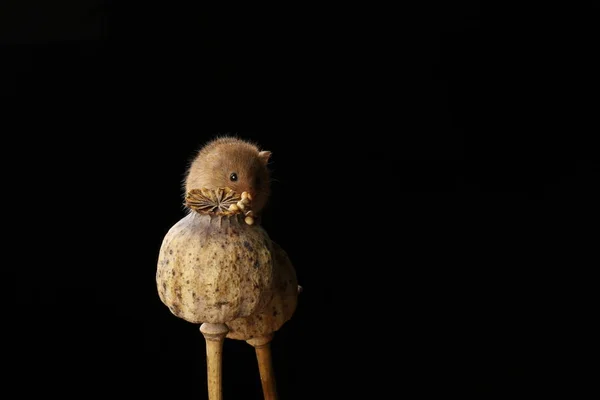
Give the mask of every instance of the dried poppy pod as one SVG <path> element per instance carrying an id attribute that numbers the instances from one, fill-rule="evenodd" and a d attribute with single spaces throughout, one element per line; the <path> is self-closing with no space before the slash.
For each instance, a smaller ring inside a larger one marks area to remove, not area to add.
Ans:
<path id="1" fill-rule="evenodd" d="M 267 233 L 261 228 L 247 224 L 243 213 L 229 209 L 231 204 L 235 204 L 242 199 L 228 188 L 214 190 L 194 190 L 187 193 L 186 202 L 192 211 L 175 224 L 167 233 L 160 248 L 156 278 L 159 297 L 174 315 L 192 323 L 225 323 L 238 318 L 248 316 L 262 309 L 271 299 L 274 285 L 272 245 Z"/>
<path id="2" fill-rule="evenodd" d="M 239 195 L 227 188 L 215 190 L 195 189 L 187 193 L 186 204 L 192 211 L 175 224 L 167 233 L 160 248 L 156 278 L 159 296 L 162 302 L 167 305 L 173 314 L 192 323 L 202 323 L 200 329 L 206 339 L 209 400 L 222 399 L 222 348 L 225 337 L 246 341 L 255 347 L 265 399 L 276 399 L 276 394 L 269 345 L 274 332 L 290 319 L 296 308 L 299 289 L 294 269 L 285 251 L 272 241 L 264 229 L 253 218 L 251 203 L 252 198 L 246 192 Z"/>

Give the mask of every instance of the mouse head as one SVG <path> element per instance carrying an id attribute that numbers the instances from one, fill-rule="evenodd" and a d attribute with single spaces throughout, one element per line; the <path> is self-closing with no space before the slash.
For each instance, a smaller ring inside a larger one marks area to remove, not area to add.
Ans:
<path id="1" fill-rule="evenodd" d="M 267 151 L 261 151 L 254 144 L 235 138 L 226 137 L 214 140 L 203 147 L 190 165 L 185 182 L 185 193 L 192 189 L 200 189 L 204 188 L 214 190 L 221 188 L 228 187 L 240 194 L 245 191 L 250 193 L 252 197 L 252 208 L 255 213 L 259 213 L 264 208 L 270 193 L 270 175 L 267 167 L 271 154 Z"/>

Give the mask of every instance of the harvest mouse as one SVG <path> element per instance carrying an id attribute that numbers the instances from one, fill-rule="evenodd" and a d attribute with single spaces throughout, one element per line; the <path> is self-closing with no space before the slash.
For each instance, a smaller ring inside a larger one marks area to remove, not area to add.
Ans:
<path id="1" fill-rule="evenodd" d="M 193 189 L 206 189 L 215 190 L 221 188 L 228 187 L 240 194 L 246 192 L 252 196 L 252 212 L 260 221 L 260 213 L 266 204 L 270 193 L 270 173 L 268 169 L 268 163 L 271 156 L 271 151 L 260 150 L 256 144 L 234 137 L 225 136 L 214 139 L 203 146 L 196 155 L 189 166 L 184 183 L 184 189 L 186 193 Z M 287 256 L 284 250 L 276 243 L 272 242 L 277 254 Z M 298 294 L 304 290 L 298 285 Z"/>
<path id="2" fill-rule="evenodd" d="M 212 140 L 202 147 L 190 164 L 184 182 L 184 188 L 186 193 L 193 189 L 209 189 L 214 190 L 221 188 L 228 187 L 240 194 L 246 192 L 251 195 L 253 212 L 257 217 L 266 204 L 270 193 L 270 173 L 268 169 L 268 163 L 271 156 L 271 152 L 259 149 L 257 145 L 251 142 L 234 137 L 224 136 Z"/>

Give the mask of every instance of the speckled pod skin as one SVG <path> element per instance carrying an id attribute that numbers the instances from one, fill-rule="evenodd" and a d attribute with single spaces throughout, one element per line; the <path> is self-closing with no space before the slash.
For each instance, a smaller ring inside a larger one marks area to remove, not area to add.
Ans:
<path id="1" fill-rule="evenodd" d="M 173 226 L 164 237 L 159 253 L 156 277 L 158 293 L 161 300 L 170 310 L 176 316 L 192 323 L 226 323 L 238 318 L 246 317 L 265 308 L 272 299 L 275 283 L 273 245 L 267 233 L 259 226 L 252 226 L 245 223 L 242 215 L 220 216 L 191 212 Z"/>
<path id="2" fill-rule="evenodd" d="M 295 270 L 285 251 L 278 245 L 274 242 L 272 242 L 275 264 L 274 295 L 264 309 L 247 317 L 238 318 L 226 324 L 230 329 L 226 337 L 231 339 L 246 340 L 262 337 L 272 333 L 280 329 L 283 324 L 291 318 L 297 306 L 298 286 L 297 278 Z"/>

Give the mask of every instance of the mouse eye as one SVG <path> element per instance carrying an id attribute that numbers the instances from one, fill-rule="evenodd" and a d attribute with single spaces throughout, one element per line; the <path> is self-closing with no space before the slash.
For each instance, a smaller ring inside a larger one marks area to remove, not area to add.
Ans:
<path id="1" fill-rule="evenodd" d="M 234 172 L 235 173 L 231 173 L 230 178 L 231 181 L 237 181 L 238 179 L 238 177 L 236 173 Z"/>

